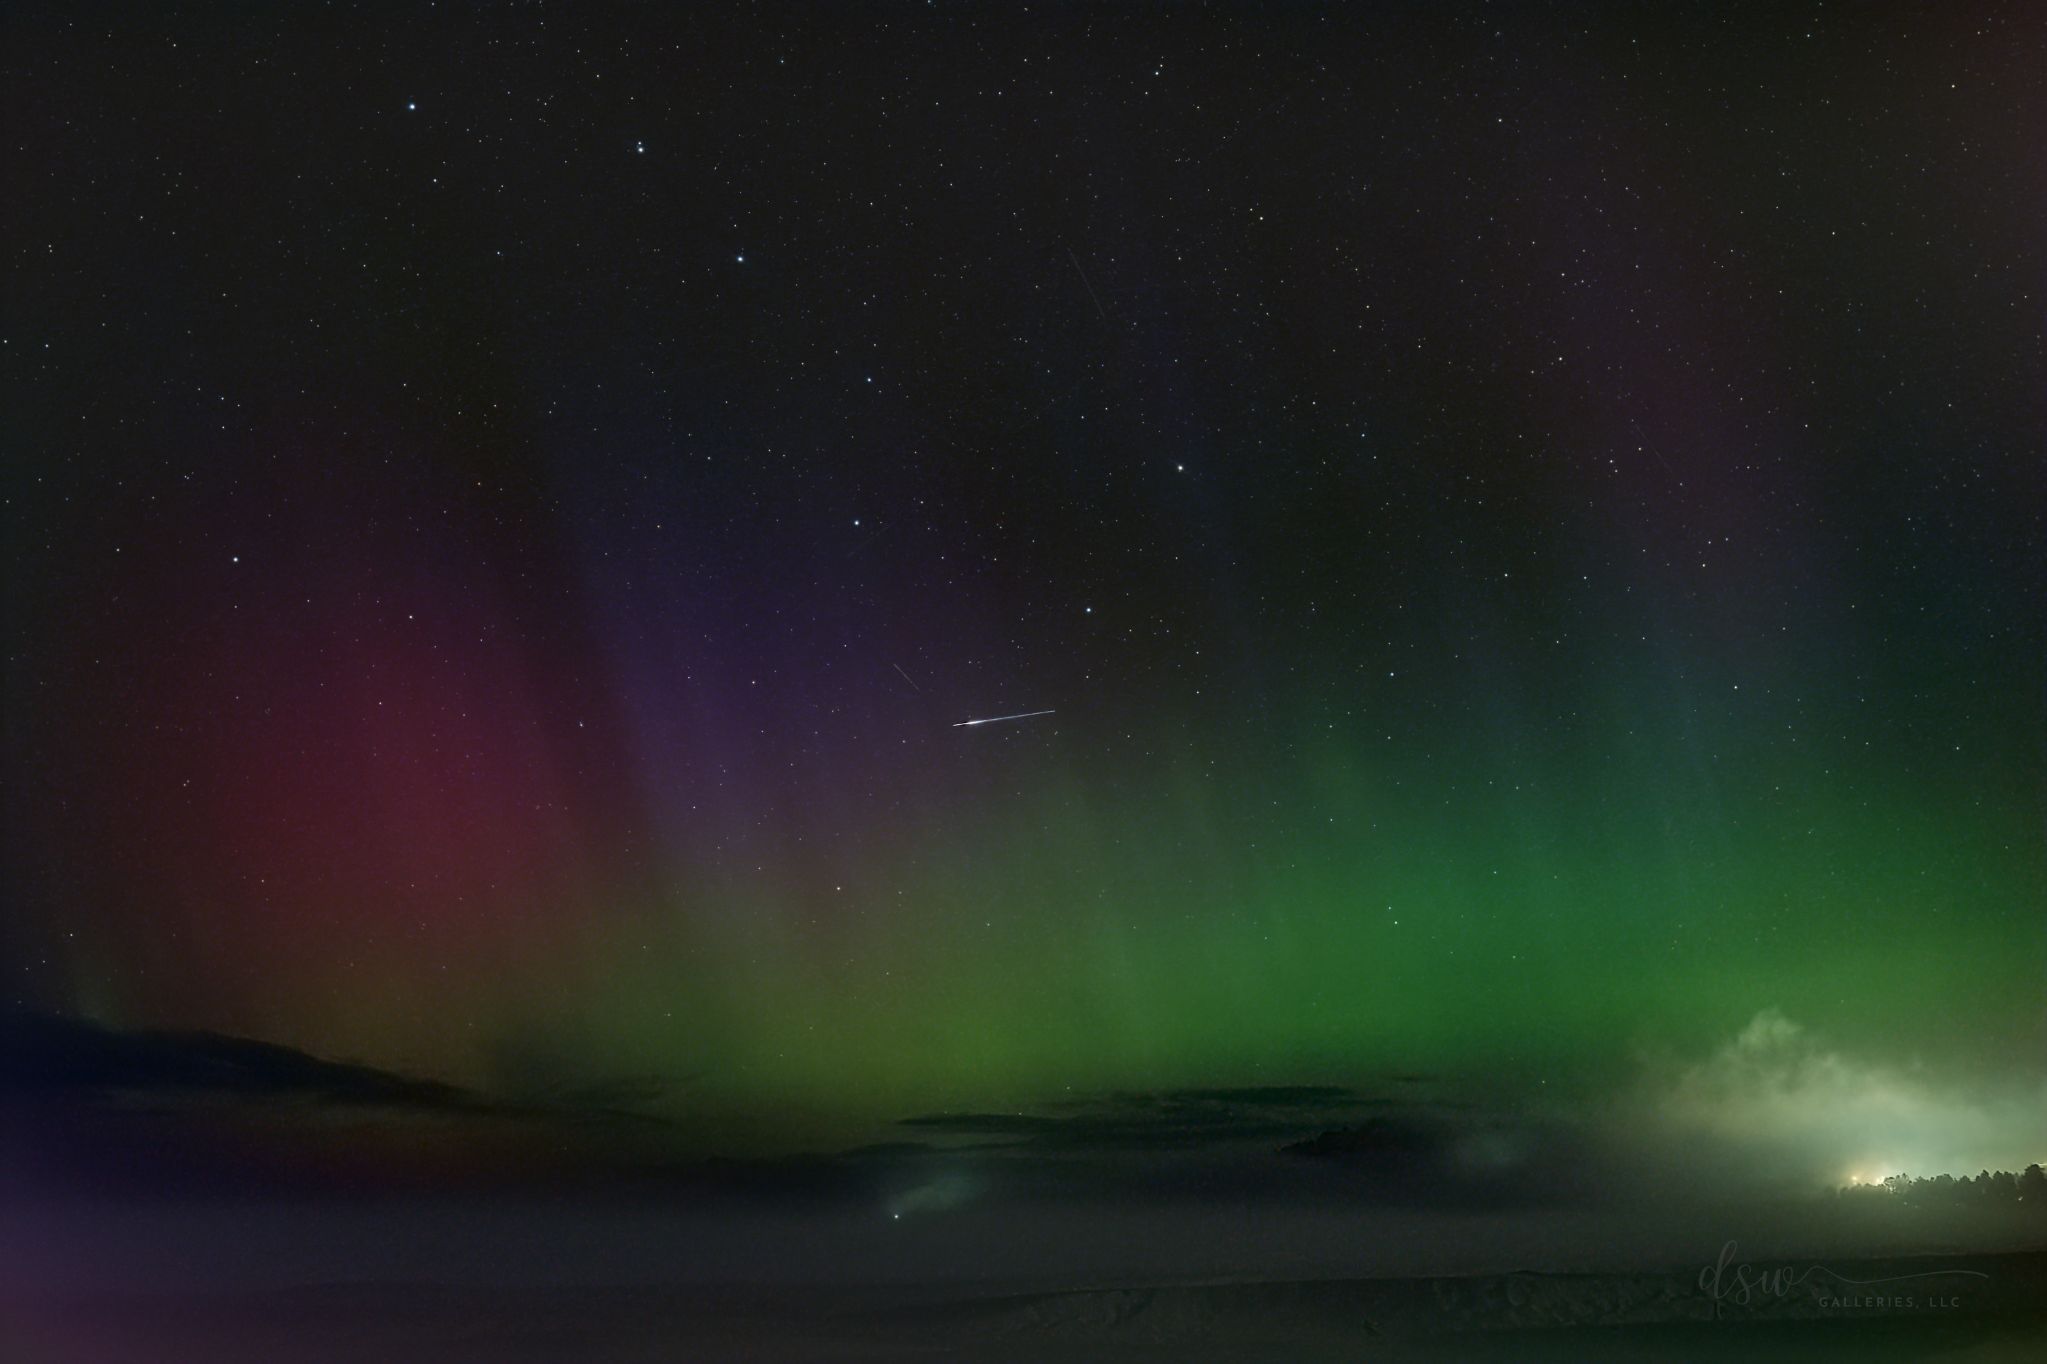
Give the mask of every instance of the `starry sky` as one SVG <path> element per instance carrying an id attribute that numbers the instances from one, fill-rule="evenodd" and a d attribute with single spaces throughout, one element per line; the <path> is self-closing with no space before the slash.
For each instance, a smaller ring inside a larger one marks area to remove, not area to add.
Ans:
<path id="1" fill-rule="evenodd" d="M 1501 1093 L 1609 1093 L 1646 1052 L 1705 1054 L 1765 1016 L 1865 1055 L 1979 1076 L 2037 1070 L 2047 1032 L 2047 563 L 2047 254 L 2047 23 L 2026 5 L 1678 6 L 1041 7 L 11 7 L 4 24 L 5 810 L 0 989 L 9 1008 L 126 1030 L 203 1029 L 500 1096 L 626 1095 L 720 1152 L 837 1143 L 900 1117 L 1177 1086 L 1361 1085 L 1411 1071 Z"/>

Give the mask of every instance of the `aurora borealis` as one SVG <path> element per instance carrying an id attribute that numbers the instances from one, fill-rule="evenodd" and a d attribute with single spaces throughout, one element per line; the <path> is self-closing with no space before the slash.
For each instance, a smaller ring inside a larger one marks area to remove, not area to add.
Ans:
<path id="1" fill-rule="evenodd" d="M 2022 7 L 1965 6 L 1721 18 L 1708 6 L 1581 22 L 1568 10 L 977 10 L 130 12 L 109 28 L 33 5 L 7 18 L 5 913 L 0 948 L 9 1006 L 125 1030 L 202 1029 L 520 1100 L 626 1093 L 692 1156 L 838 1149 L 918 1114 L 1022 1110 L 1084 1094 L 1376 1083 L 1414 1073 L 1499 1102 L 1618 1093 L 1650 1053 L 1705 1056 L 1771 1014 L 1856 1055 L 1993 1088 L 2037 1081 L 2047 940 L 2042 290 L 2042 25 Z"/>

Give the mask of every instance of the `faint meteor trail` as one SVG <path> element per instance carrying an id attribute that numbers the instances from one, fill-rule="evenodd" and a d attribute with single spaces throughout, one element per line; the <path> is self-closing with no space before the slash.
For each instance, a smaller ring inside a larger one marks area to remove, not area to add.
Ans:
<path id="1" fill-rule="evenodd" d="M 922 690 L 899 665 L 892 662 L 891 665 L 915 691 L 922 695 Z"/>
<path id="2" fill-rule="evenodd" d="M 950 727 L 970 727 L 1057 713 L 1052 709 L 1038 711 L 995 717 L 976 719 L 956 723 Z"/>
<path id="3" fill-rule="evenodd" d="M 1100 316 L 1106 324 L 1111 321 L 1099 298 L 1095 293 L 1075 253 L 1068 247 L 1067 252 Z"/>

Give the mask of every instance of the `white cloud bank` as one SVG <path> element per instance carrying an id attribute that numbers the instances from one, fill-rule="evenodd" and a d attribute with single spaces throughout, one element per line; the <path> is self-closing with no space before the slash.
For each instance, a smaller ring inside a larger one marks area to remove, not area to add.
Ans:
<path id="1" fill-rule="evenodd" d="M 2047 1065 L 2026 1079 L 1949 1075 L 1845 1054 L 1776 1010 L 1764 1010 L 1727 1044 L 1701 1062 L 1653 1067 L 1650 1079 L 1625 1108 L 1625 1125 L 1654 1148 L 1708 1175 L 1750 1183 L 1839 1185 L 1901 1173 L 1970 1175 L 1982 1169 L 2022 1170 L 2029 1162 L 2047 1162 Z"/>

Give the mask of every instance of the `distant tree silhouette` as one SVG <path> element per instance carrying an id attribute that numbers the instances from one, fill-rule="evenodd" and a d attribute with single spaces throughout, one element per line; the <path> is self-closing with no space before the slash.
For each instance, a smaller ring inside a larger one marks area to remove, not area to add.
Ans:
<path id="1" fill-rule="evenodd" d="M 1923 1207 L 1953 1206 L 2008 1207 L 2023 1205 L 2027 1210 L 2047 1217 L 2047 1172 L 2036 1162 L 2017 1175 L 2007 1171 L 1981 1171 L 1977 1176 L 1957 1178 L 1947 1174 L 1917 1178 L 1903 1172 L 1888 1177 L 1876 1184 L 1859 1183 L 1837 1190 L 1838 1198 L 1869 1204 L 1879 1203 Z"/>
<path id="2" fill-rule="evenodd" d="M 2038 1162 L 2027 1166 L 2024 1172 L 2017 1178 L 2016 1187 L 2021 1200 L 2031 1206 L 2047 1212 L 2047 1174 Z"/>

